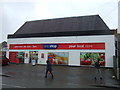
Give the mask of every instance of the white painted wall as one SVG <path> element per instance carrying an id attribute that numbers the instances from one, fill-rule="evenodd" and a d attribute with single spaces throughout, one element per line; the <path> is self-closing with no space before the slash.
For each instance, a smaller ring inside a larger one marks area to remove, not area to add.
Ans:
<path id="1" fill-rule="evenodd" d="M 69 51 L 69 65 L 76 66 L 80 66 L 80 51 Z"/>
<path id="2" fill-rule="evenodd" d="M 39 56 L 39 60 L 38 64 L 43 64 L 47 63 L 45 62 L 47 59 L 47 53 L 50 52 L 69 52 L 69 65 L 73 65 L 78 66 L 80 65 L 80 52 L 105 52 L 106 67 L 113 67 L 113 55 L 115 55 L 115 47 L 114 42 L 115 38 L 114 40 L 114 35 L 100 35 L 96 36 L 80 36 L 64 37 L 52 37 L 36 38 L 20 38 L 12 39 L 8 39 L 8 45 L 11 44 L 35 44 L 50 43 L 92 43 L 101 42 L 105 42 L 105 50 L 39 50 L 39 54 L 40 53 L 44 52 L 45 53 L 45 57 L 42 61 L 41 56 Z"/>

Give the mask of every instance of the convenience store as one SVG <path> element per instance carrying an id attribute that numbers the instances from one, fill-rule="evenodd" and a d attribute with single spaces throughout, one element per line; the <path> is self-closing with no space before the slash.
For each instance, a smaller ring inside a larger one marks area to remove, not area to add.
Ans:
<path id="1" fill-rule="evenodd" d="M 93 66 L 91 65 L 95 63 L 93 62 L 99 58 L 100 58 L 102 66 L 105 67 L 113 67 L 113 55 L 115 55 L 115 30 L 110 30 L 107 26 L 103 21 L 99 15 L 92 15 L 90 16 L 86 16 L 72 17 L 53 19 L 32 21 L 27 22 L 17 30 L 14 34 L 10 35 L 8 35 L 8 45 L 9 51 L 7 52 L 7 56 L 11 61 L 11 63 L 24 63 L 26 64 L 31 63 L 32 58 L 36 59 L 36 63 L 39 64 L 46 64 L 46 60 L 48 59 L 52 62 L 51 63 L 60 65 L 77 66 Z"/>

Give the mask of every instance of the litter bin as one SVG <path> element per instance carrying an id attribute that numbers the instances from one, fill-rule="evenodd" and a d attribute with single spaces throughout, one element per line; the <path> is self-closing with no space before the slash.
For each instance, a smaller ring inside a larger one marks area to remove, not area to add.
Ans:
<path id="1" fill-rule="evenodd" d="M 36 64 L 36 60 L 33 59 L 32 62 L 32 66 L 35 66 Z"/>

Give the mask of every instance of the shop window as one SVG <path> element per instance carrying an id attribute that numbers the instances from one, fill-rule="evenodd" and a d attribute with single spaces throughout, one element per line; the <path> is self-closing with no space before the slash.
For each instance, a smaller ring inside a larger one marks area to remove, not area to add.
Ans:
<path id="1" fill-rule="evenodd" d="M 24 63 L 24 54 L 26 53 L 22 52 L 17 52 L 16 58 L 19 60 L 19 63 Z"/>
<path id="2" fill-rule="evenodd" d="M 95 61 L 98 61 L 96 60 L 100 59 L 101 66 L 105 66 L 105 53 L 92 53 L 86 52 L 88 53 L 84 52 L 86 53 L 83 52 L 81 53 L 80 54 L 80 65 L 94 65 Z"/>
<path id="3" fill-rule="evenodd" d="M 68 64 L 68 60 L 69 54 L 68 52 L 49 52 L 48 55 L 48 61 L 49 59 L 51 63 L 54 64 L 60 64 L 67 65 Z"/>

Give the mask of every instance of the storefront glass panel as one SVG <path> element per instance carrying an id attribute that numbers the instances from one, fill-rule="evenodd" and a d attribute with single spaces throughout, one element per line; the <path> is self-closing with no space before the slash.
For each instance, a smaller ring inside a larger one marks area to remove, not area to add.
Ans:
<path id="1" fill-rule="evenodd" d="M 68 65 L 68 61 L 69 53 L 67 52 L 49 52 L 48 55 L 48 61 L 49 59 L 52 64 L 57 64 Z"/>
<path id="2" fill-rule="evenodd" d="M 30 64 L 32 60 L 35 59 L 37 64 L 38 56 L 38 51 L 30 51 L 29 54 L 29 62 Z"/>
<path id="3" fill-rule="evenodd" d="M 22 52 L 10 52 L 9 58 L 11 63 L 17 63 L 15 64 L 24 63 L 24 54 L 26 53 Z"/>
<path id="4" fill-rule="evenodd" d="M 86 54 L 86 52 L 82 52 L 81 54 L 80 52 L 80 65 L 94 65 L 95 61 L 98 61 L 96 60 L 100 59 L 100 62 L 101 66 L 105 66 L 105 53 L 91 53 L 87 52 Z"/>
<path id="5" fill-rule="evenodd" d="M 16 57 L 18 59 L 19 63 L 24 63 L 24 56 L 25 52 L 17 52 Z"/>

